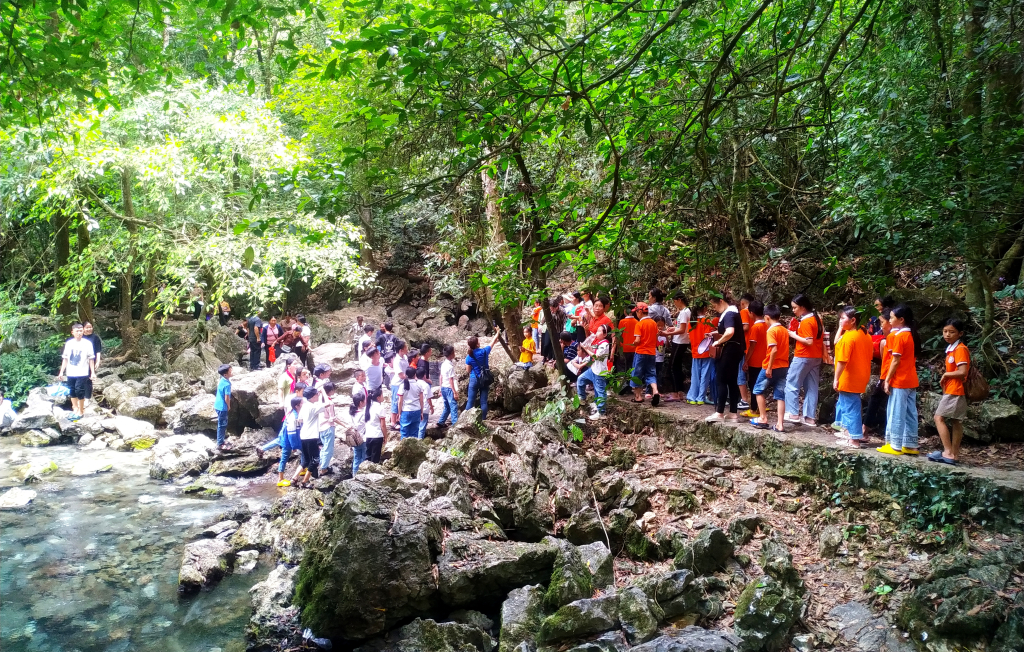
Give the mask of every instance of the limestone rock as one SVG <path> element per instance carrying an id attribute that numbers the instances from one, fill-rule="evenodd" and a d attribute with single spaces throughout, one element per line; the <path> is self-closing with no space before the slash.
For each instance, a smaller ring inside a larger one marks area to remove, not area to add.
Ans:
<path id="1" fill-rule="evenodd" d="M 912 644 L 905 642 L 899 632 L 894 630 L 884 617 L 875 615 L 866 605 L 855 602 L 837 605 L 828 614 L 830 619 L 838 624 L 841 636 L 861 650 L 885 650 L 889 652 L 914 652 L 915 648 Z"/>
<path id="2" fill-rule="evenodd" d="M 123 416 L 147 422 L 154 425 L 160 422 L 163 418 L 164 406 L 159 400 L 153 398 L 137 396 L 121 402 L 117 409 L 118 413 Z"/>
<path id="3" fill-rule="evenodd" d="M 32 501 L 37 497 L 37 491 L 26 489 L 15 487 L 0 495 L 0 510 L 14 510 L 26 507 Z"/>
<path id="4" fill-rule="evenodd" d="M 234 552 L 228 542 L 222 539 L 204 539 L 186 544 L 179 574 L 179 592 L 187 593 L 197 591 L 210 583 L 218 580 L 230 572 L 234 557 Z"/>
<path id="5" fill-rule="evenodd" d="M 301 631 L 298 608 L 292 605 L 295 581 L 298 568 L 280 564 L 271 571 L 266 580 L 255 585 L 249 591 L 253 606 L 253 612 L 246 629 L 246 637 L 250 644 L 248 649 L 284 649 L 298 647 L 301 640 Z"/>
<path id="6" fill-rule="evenodd" d="M 253 420 L 258 420 L 260 416 L 260 405 L 279 403 L 276 381 L 281 372 L 280 366 L 271 368 L 248 372 L 231 379 L 232 387 L 232 400 L 231 411 L 243 413 Z"/>
<path id="7" fill-rule="evenodd" d="M 593 588 L 602 588 L 613 585 L 614 581 L 613 568 L 613 556 L 604 542 L 599 541 L 582 546 L 577 549 L 591 574 L 591 581 Z"/>
<path id="8" fill-rule="evenodd" d="M 177 403 L 164 411 L 163 418 L 171 429 L 177 434 L 194 433 L 215 433 L 217 428 L 217 414 L 214 407 L 216 400 L 215 395 L 203 393 Z"/>
<path id="9" fill-rule="evenodd" d="M 208 538 L 213 538 L 224 539 L 229 537 L 238 530 L 239 526 L 238 522 L 234 520 L 223 520 L 206 527 L 200 534 L 201 537 Z"/>
<path id="10" fill-rule="evenodd" d="M 532 391 L 548 386 L 548 378 L 542 369 L 528 369 L 512 366 L 500 374 L 500 381 L 503 388 L 503 404 L 507 413 L 520 413 L 533 396 Z"/>
<path id="11" fill-rule="evenodd" d="M 991 399 L 981 403 L 979 407 L 979 423 L 991 438 L 989 441 L 1012 442 L 1024 441 L 1024 411 L 1020 407 L 1005 399 Z"/>
<path id="12" fill-rule="evenodd" d="M 490 652 L 495 648 L 496 644 L 487 633 L 479 628 L 462 623 L 452 622 L 439 623 L 432 620 L 417 618 L 410 623 L 380 639 L 376 639 L 355 649 L 356 652 Z"/>
<path id="13" fill-rule="evenodd" d="M 595 509 L 587 507 L 569 517 L 562 534 L 569 541 L 577 545 L 582 545 L 604 541 L 605 536 L 603 527 L 600 518 Z"/>
<path id="14" fill-rule="evenodd" d="M 270 468 L 278 464 L 278 459 L 267 456 L 261 458 L 254 453 L 242 455 L 223 455 L 211 463 L 208 470 L 209 475 L 237 478 L 254 477 L 262 475 Z"/>
<path id="15" fill-rule="evenodd" d="M 113 467 L 112 463 L 94 460 L 85 460 L 74 463 L 70 471 L 71 476 L 86 476 L 111 471 Z"/>
<path id="16" fill-rule="evenodd" d="M 842 544 L 843 540 L 843 534 L 841 530 L 834 526 L 826 526 L 819 536 L 819 553 L 822 558 L 834 558 Z"/>
<path id="17" fill-rule="evenodd" d="M 630 644 L 635 645 L 648 640 L 654 636 L 658 629 L 658 620 L 653 614 L 646 594 L 640 589 L 636 587 L 629 587 L 619 593 L 619 615 L 622 628 Z"/>
<path id="18" fill-rule="evenodd" d="M 753 537 L 757 529 L 762 526 L 764 522 L 762 518 L 756 515 L 740 515 L 730 520 L 728 527 L 729 534 L 733 542 L 737 546 L 742 546 L 749 542 Z"/>
<path id="19" fill-rule="evenodd" d="M 545 595 L 545 605 L 548 610 L 554 611 L 564 605 L 577 600 L 593 596 L 593 579 L 592 574 L 581 554 L 580 549 L 567 541 L 548 538 L 545 542 L 550 542 L 557 550 L 548 588 Z"/>
<path id="20" fill-rule="evenodd" d="M 702 596 L 702 590 L 694 582 L 694 574 L 688 570 L 677 570 L 671 572 L 649 576 L 637 583 L 639 587 L 643 590 L 653 604 L 652 612 L 658 620 L 672 619 L 684 614 L 698 613 L 698 603 Z"/>
<path id="21" fill-rule="evenodd" d="M 171 365 L 171 370 L 181 374 L 186 381 L 191 382 L 203 379 L 211 371 L 215 372 L 218 365 L 206 361 L 194 347 L 183 351 L 174 361 Z"/>
<path id="22" fill-rule="evenodd" d="M 40 430 L 34 430 L 22 431 L 20 439 L 20 445 L 27 447 L 41 447 L 59 444 L 61 438 L 60 433 L 53 428 L 48 428 Z"/>
<path id="23" fill-rule="evenodd" d="M 120 411 L 120 406 L 128 400 L 139 396 L 139 392 L 133 386 L 123 382 L 117 382 L 106 386 L 103 391 L 103 399 L 114 409 Z"/>
<path id="24" fill-rule="evenodd" d="M 49 402 L 28 403 L 23 410 L 18 413 L 11 426 L 12 432 L 16 434 L 33 430 L 39 430 L 56 427 L 58 424 L 54 411 L 53 403 Z"/>
<path id="25" fill-rule="evenodd" d="M 425 440 L 413 438 L 406 438 L 400 440 L 392 451 L 391 457 L 384 463 L 385 469 L 393 469 L 405 475 L 415 476 L 421 464 L 426 461 L 430 444 Z"/>
<path id="26" fill-rule="evenodd" d="M 197 475 L 209 467 L 212 455 L 216 448 L 216 444 L 209 438 L 203 435 L 174 435 L 161 439 L 152 449 L 150 477 L 157 479 L 172 479 L 186 474 Z"/>
<path id="27" fill-rule="evenodd" d="M 507 599 L 503 602 L 501 610 L 501 629 L 499 637 L 499 652 L 512 652 L 518 648 L 520 644 L 525 642 L 531 645 L 535 642 L 539 628 L 544 616 L 543 610 L 544 588 L 538 584 L 515 589 L 509 592 Z"/>
<path id="28" fill-rule="evenodd" d="M 453 606 L 472 605 L 482 600 L 501 598 L 516 586 L 546 582 L 552 575 L 552 568 L 556 555 L 555 545 L 486 540 L 469 533 L 453 533 L 446 536 L 444 552 L 437 558 L 440 597 L 447 604 Z M 586 571 L 579 560 L 579 567 Z"/>
<path id="29" fill-rule="evenodd" d="M 552 615 L 544 619 L 539 630 L 538 640 L 543 643 L 550 643 L 588 636 L 619 627 L 619 595 L 612 594 L 596 598 L 580 600 L 565 605 Z"/>
<path id="30" fill-rule="evenodd" d="M 709 574 L 722 567 L 732 554 L 734 547 L 732 542 L 726 534 L 720 528 L 705 528 L 692 542 L 680 548 L 679 553 L 675 556 L 674 564 L 677 569 L 686 569 L 691 570 L 698 574 Z"/>
<path id="31" fill-rule="evenodd" d="M 142 437 L 153 437 L 155 433 L 155 428 L 153 424 L 148 422 L 121 415 L 117 415 L 109 419 L 104 422 L 104 427 L 117 433 L 118 437 L 126 441 L 130 441 Z"/>
<path id="32" fill-rule="evenodd" d="M 17 467 L 16 466 L 14 475 L 24 483 L 29 483 L 40 482 L 44 476 L 54 473 L 58 471 L 58 467 L 56 463 L 49 459 L 38 459 Z"/>
<path id="33" fill-rule="evenodd" d="M 708 630 L 694 626 L 689 626 L 670 636 L 662 636 L 641 645 L 631 648 L 631 652 L 740 652 L 742 641 L 735 636 L 727 632 L 715 630 Z"/>

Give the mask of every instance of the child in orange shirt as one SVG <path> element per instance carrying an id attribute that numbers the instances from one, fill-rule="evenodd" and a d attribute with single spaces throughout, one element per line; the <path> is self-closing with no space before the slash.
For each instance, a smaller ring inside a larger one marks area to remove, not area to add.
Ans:
<path id="1" fill-rule="evenodd" d="M 916 358 L 920 351 L 920 341 L 911 309 L 902 303 L 891 311 L 892 332 L 886 342 L 892 358 L 884 383 L 885 390 L 889 395 L 887 415 L 886 444 L 876 450 L 883 453 L 896 455 L 909 454 L 918 455 L 918 413 L 916 405 L 917 388 L 919 384 L 916 368 Z"/>
<path id="2" fill-rule="evenodd" d="M 815 426 L 816 421 L 820 374 L 822 364 L 824 327 L 809 298 L 802 294 L 794 297 L 791 302 L 791 307 L 798 320 L 796 329 L 790 336 L 796 343 L 786 389 L 786 407 L 788 412 L 785 419 L 795 424 Z M 799 395 L 801 388 L 805 393 L 801 418 Z"/>
<path id="3" fill-rule="evenodd" d="M 838 391 L 837 406 L 837 419 L 841 425 L 841 430 L 835 435 L 844 440 L 849 447 L 860 448 L 860 441 L 863 437 L 863 430 L 861 412 L 861 395 L 866 390 L 870 377 L 873 346 L 870 335 L 859 324 L 859 315 L 855 306 L 846 306 L 839 312 L 839 329 L 840 335 L 836 344 L 833 388 Z"/>
<path id="4" fill-rule="evenodd" d="M 767 347 L 766 336 L 768 327 L 764 319 L 764 305 L 761 301 L 754 299 L 749 301 L 747 310 L 740 312 L 749 312 L 751 316 L 751 322 L 747 331 L 748 344 L 744 364 L 747 370 L 746 374 L 747 382 L 745 386 L 748 400 L 761 370 L 763 361 L 767 354 Z M 748 408 L 741 416 L 753 418 L 759 415 L 752 410 Z M 745 387 L 740 387 L 742 393 Z"/>
<path id="5" fill-rule="evenodd" d="M 760 414 L 759 419 L 752 419 L 750 424 L 759 429 L 771 429 L 777 432 L 784 432 L 784 415 L 786 408 L 786 388 L 789 369 L 789 331 L 780 324 L 781 312 L 777 305 L 771 304 L 764 308 L 764 316 L 768 326 L 765 332 L 765 344 L 767 352 L 763 360 L 753 392 L 757 400 Z M 777 425 L 769 426 L 767 415 L 767 396 L 770 391 L 777 403 Z"/>
<path id="6" fill-rule="evenodd" d="M 886 416 L 888 401 L 888 395 L 884 389 L 884 380 L 887 375 L 891 359 L 891 355 L 887 347 L 887 339 L 891 332 L 891 308 L 883 308 L 879 313 L 878 322 L 879 332 L 883 337 L 876 342 L 879 348 L 880 366 L 880 372 L 879 379 L 869 399 L 863 423 L 866 435 L 869 428 L 875 432 L 880 433 L 884 436 L 887 421 Z"/>
<path id="7" fill-rule="evenodd" d="M 970 352 L 962 342 L 965 326 L 962 320 L 950 317 L 945 323 L 943 330 L 943 338 L 947 343 L 945 354 L 945 371 L 940 381 L 943 393 L 933 417 L 943 445 L 943 451 L 935 451 L 927 456 L 929 460 L 956 466 L 960 453 L 960 447 L 963 435 L 963 420 L 966 416 L 967 406 L 964 383 L 970 367 Z"/>
<path id="8" fill-rule="evenodd" d="M 740 410 L 745 410 L 750 413 L 750 393 L 748 383 L 752 384 L 757 378 L 748 378 L 746 371 L 747 366 L 745 358 L 741 359 L 740 368 L 738 374 L 738 384 L 741 398 L 738 406 Z M 750 307 L 751 303 L 756 300 L 752 294 L 747 293 L 740 295 L 739 304 L 740 310 L 739 310 L 745 338 L 749 336 L 750 330 L 754 322 Z"/>
<path id="9" fill-rule="evenodd" d="M 636 314 L 641 318 L 635 329 L 634 341 L 635 349 L 633 365 L 633 377 L 630 382 L 634 392 L 633 403 L 644 403 L 643 390 L 646 385 L 651 385 L 651 405 L 657 407 L 660 403 L 660 396 L 657 385 L 656 364 L 656 354 L 659 329 L 655 321 L 649 316 L 647 303 L 639 302 L 636 307 Z"/>
<path id="10" fill-rule="evenodd" d="M 712 380 L 711 376 L 713 367 L 712 349 L 708 349 L 704 354 L 698 352 L 699 344 L 716 328 L 706 316 L 707 304 L 703 299 L 694 300 L 693 311 L 697 316 L 693 327 L 688 334 L 692 352 L 691 375 L 691 383 L 687 396 L 687 403 L 693 405 L 703 405 L 707 402 L 707 394 L 711 386 Z"/>

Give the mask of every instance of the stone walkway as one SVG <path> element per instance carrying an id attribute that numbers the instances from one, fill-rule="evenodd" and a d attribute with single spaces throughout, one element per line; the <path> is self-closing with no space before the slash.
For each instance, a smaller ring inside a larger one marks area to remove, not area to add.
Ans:
<path id="1" fill-rule="evenodd" d="M 876 439 L 862 449 L 856 450 L 840 445 L 832 434 L 833 430 L 820 427 L 795 426 L 791 431 L 780 433 L 769 430 L 761 430 L 749 425 L 749 420 L 741 418 L 740 424 L 720 423 L 720 427 L 737 429 L 755 438 L 770 438 L 796 446 L 807 445 L 822 447 L 855 455 L 864 456 L 877 461 L 884 460 L 901 464 L 915 465 L 930 472 L 957 474 L 963 474 L 992 482 L 1003 489 L 1019 496 L 1024 494 L 1024 470 L 1010 470 L 981 466 L 960 465 L 955 468 L 926 460 L 926 454 L 931 451 L 922 450 L 921 456 L 895 456 L 878 453 L 874 448 L 884 443 Z M 647 402 L 641 409 L 672 420 L 683 426 L 693 427 L 714 411 L 709 406 L 693 406 L 677 402 L 670 402 L 653 409 Z M 616 401 L 628 411 L 636 407 L 626 399 Z M 794 425 L 786 423 L 788 428 Z"/>

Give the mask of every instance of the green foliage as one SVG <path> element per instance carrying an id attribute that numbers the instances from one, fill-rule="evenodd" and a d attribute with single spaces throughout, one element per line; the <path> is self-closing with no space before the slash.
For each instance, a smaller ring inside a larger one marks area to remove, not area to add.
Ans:
<path id="1" fill-rule="evenodd" d="M 53 337 L 36 350 L 21 349 L 11 353 L 0 354 L 0 383 L 5 395 L 17 409 L 23 405 L 30 390 L 34 388 L 47 385 L 51 376 L 59 370 L 61 349 L 52 347 Z M 62 337 L 59 346 L 64 345 Z"/>

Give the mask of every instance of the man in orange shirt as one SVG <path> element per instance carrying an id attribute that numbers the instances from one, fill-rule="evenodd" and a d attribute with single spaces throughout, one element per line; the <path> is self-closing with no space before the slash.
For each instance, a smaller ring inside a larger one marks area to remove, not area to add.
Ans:
<path id="1" fill-rule="evenodd" d="M 837 406 L 837 419 L 843 429 L 835 435 L 844 440 L 850 448 L 859 448 L 863 436 L 863 430 L 861 412 L 861 396 L 866 389 L 870 380 L 871 362 L 873 355 L 873 344 L 871 338 L 859 324 L 859 316 L 855 306 L 846 306 L 839 312 L 839 338 L 836 343 L 834 381 L 833 388 L 838 391 Z"/>
<path id="2" fill-rule="evenodd" d="M 764 358 L 753 392 L 757 399 L 760 415 L 759 419 L 752 419 L 750 424 L 759 429 L 770 429 L 777 432 L 784 432 L 784 414 L 786 407 L 786 389 L 789 367 L 789 331 L 779 323 L 781 312 L 777 305 L 770 304 L 764 308 L 764 316 L 768 326 L 765 334 L 767 354 Z M 767 401 L 766 396 L 771 391 L 777 403 L 777 425 L 769 426 L 767 415 Z"/>
<path id="3" fill-rule="evenodd" d="M 615 372 L 620 373 L 626 373 L 631 367 L 635 352 L 635 328 L 637 321 L 634 315 L 635 304 L 631 303 L 625 307 L 624 315 L 613 332 L 617 340 L 622 342 L 621 353 L 616 352 L 614 356 L 615 364 Z M 627 383 L 620 391 L 618 395 L 627 395 L 631 389 Z"/>
<path id="4" fill-rule="evenodd" d="M 754 299 L 749 302 L 747 311 L 751 314 L 752 323 L 746 331 L 748 343 L 744 365 L 746 369 L 748 400 L 761 370 L 764 358 L 767 354 L 767 347 L 766 336 L 768 327 L 764 320 L 764 305 L 761 301 Z M 750 417 L 756 417 L 759 415 L 748 408 L 741 416 Z"/>
<path id="5" fill-rule="evenodd" d="M 652 406 L 657 407 L 660 402 L 660 396 L 657 385 L 656 364 L 656 358 L 659 330 L 655 321 L 648 315 L 648 305 L 643 302 L 639 302 L 636 307 L 636 312 L 640 319 L 635 329 L 634 342 L 635 350 L 633 364 L 633 375 L 630 384 L 634 392 L 633 403 L 643 403 L 642 391 L 645 386 L 649 384 L 652 389 Z"/>

